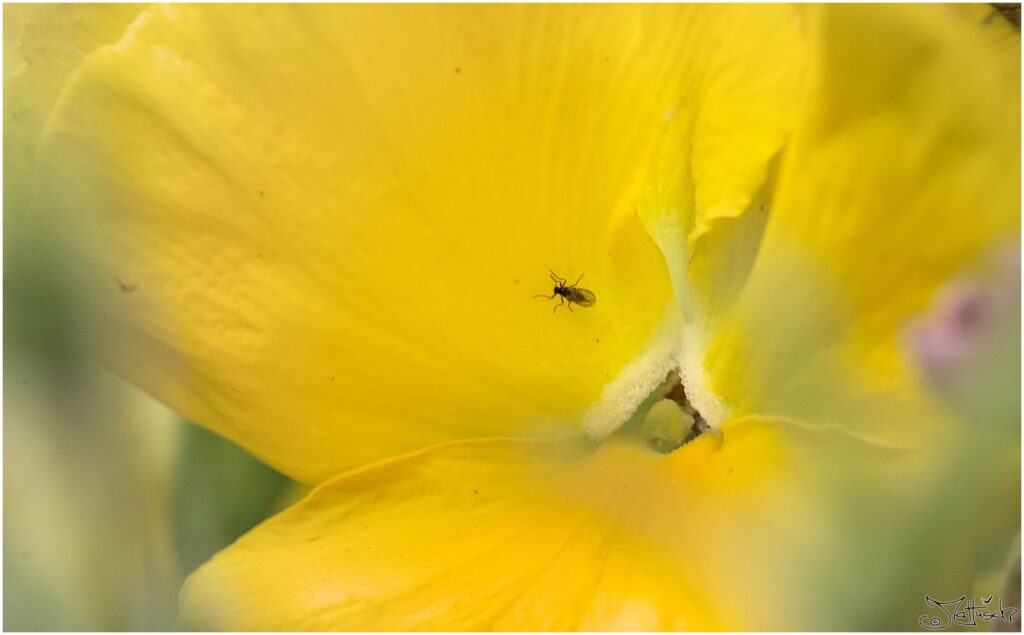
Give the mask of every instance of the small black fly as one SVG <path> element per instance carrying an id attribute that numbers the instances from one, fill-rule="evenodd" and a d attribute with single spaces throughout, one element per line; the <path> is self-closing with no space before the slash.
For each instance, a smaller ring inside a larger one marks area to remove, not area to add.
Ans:
<path id="1" fill-rule="evenodd" d="M 583 308 L 593 306 L 596 302 L 596 296 L 592 291 L 577 286 L 582 278 L 583 274 L 571 285 L 567 285 L 567 280 L 556 275 L 553 271 L 549 271 L 550 277 L 556 284 L 551 295 L 534 295 L 535 298 L 540 297 L 548 299 L 553 299 L 557 296 L 561 302 L 553 307 L 553 312 L 568 301 L 567 305 L 571 313 L 573 303 Z"/>

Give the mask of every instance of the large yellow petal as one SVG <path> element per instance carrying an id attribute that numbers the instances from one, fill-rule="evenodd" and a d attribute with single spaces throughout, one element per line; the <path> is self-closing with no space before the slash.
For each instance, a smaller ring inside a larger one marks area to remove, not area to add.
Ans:
<path id="1" fill-rule="evenodd" d="M 756 43 L 788 15 L 776 8 L 567 6 L 409 7 L 172 7 L 151 9 L 119 44 L 91 58 L 78 73 L 50 126 L 44 153 L 53 203 L 89 219 L 104 271 L 92 293 L 114 323 L 116 368 L 185 414 L 238 442 L 292 476 L 313 483 L 350 466 L 440 441 L 474 436 L 561 433 L 578 426 L 586 408 L 604 398 L 609 416 L 623 418 L 665 375 L 678 335 L 657 325 L 674 324 L 665 261 L 635 216 L 638 194 L 648 180 L 654 147 L 681 94 L 710 90 L 715 104 L 728 104 L 735 77 L 719 85 L 707 76 L 764 50 L 719 51 L 712 67 L 693 43 L 725 38 Z M 552 291 L 548 268 L 596 293 L 596 306 L 568 312 L 531 296 Z M 602 388 L 625 372 L 630 384 Z"/>
<path id="2" fill-rule="evenodd" d="M 734 417 L 753 412 L 792 416 L 810 421 L 843 423 L 878 438 L 917 440 L 943 426 L 907 356 L 901 339 L 911 317 L 926 309 L 933 293 L 946 280 L 1018 239 L 1020 222 L 1020 121 L 1019 38 L 995 37 L 985 29 L 1000 27 L 997 23 L 968 19 L 972 14 L 935 6 L 869 6 L 816 7 L 809 23 L 813 53 L 807 106 L 783 163 L 759 257 L 732 314 L 709 331 L 713 340 L 706 363 L 713 387 Z"/>
<path id="3" fill-rule="evenodd" d="M 803 629 L 912 627 L 923 611 L 924 593 L 945 594 L 970 584 L 974 556 L 969 549 L 950 549 L 931 562 L 912 554 L 938 553 L 939 540 L 953 536 L 969 541 L 970 515 L 920 525 L 923 510 L 936 508 L 936 499 L 920 495 L 936 484 L 937 454 L 876 445 L 835 428 L 814 428 L 791 421 L 745 420 L 724 425 L 724 438 L 709 433 L 670 455 L 660 455 L 622 437 L 595 449 L 572 443 L 491 440 L 444 445 L 357 471 L 320 485 L 308 498 L 256 528 L 192 575 L 182 593 L 184 625 L 234 629 L 407 630 Z"/>

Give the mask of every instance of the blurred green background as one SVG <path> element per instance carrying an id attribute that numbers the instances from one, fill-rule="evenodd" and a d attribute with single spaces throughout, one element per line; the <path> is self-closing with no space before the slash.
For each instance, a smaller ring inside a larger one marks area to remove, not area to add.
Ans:
<path id="1" fill-rule="evenodd" d="M 4 630 L 173 630 L 178 590 L 185 577 L 214 553 L 301 493 L 298 487 L 233 445 L 177 417 L 173 412 L 96 365 L 83 299 L 75 297 L 73 266 L 44 222 L 9 210 L 5 213 L 4 256 Z"/>
<path id="2" fill-rule="evenodd" d="M 83 297 L 81 279 L 90 264 L 75 260 L 60 239 L 68 224 L 31 207 L 30 167 L 17 164 L 5 138 L 3 301 L 4 443 L 3 626 L 5 630 L 174 630 L 178 590 L 187 575 L 225 545 L 303 493 L 300 488 L 233 445 L 181 419 L 165 407 L 97 365 L 99 341 L 90 325 L 88 297 Z M 24 7 L 4 6 L 4 83 L 21 66 L 15 45 Z"/>
<path id="3" fill-rule="evenodd" d="M 4 630 L 173 630 L 178 589 L 186 576 L 210 556 L 301 493 L 298 487 L 233 445 L 185 421 L 143 393 L 97 366 L 82 299 L 75 296 L 74 268 L 45 222 L 6 210 L 4 240 Z"/>

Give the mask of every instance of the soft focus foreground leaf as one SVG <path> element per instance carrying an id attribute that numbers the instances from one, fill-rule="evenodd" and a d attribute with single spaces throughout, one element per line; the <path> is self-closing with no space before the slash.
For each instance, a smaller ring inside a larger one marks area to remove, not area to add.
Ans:
<path id="1" fill-rule="evenodd" d="M 173 414 L 136 389 L 93 364 L 97 335 L 84 315 L 84 298 L 74 275 L 87 266 L 69 256 L 48 220 L 29 215 L 10 225 L 4 235 L 4 388 L 3 405 L 4 473 L 3 617 L 5 630 L 158 630 L 172 627 L 178 578 L 169 519 L 174 435 Z M 26 201 L 31 184 L 8 177 L 4 196 Z"/>

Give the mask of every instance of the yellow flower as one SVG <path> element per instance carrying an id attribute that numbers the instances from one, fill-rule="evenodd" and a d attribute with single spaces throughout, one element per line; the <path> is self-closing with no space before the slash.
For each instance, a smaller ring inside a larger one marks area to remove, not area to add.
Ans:
<path id="1" fill-rule="evenodd" d="M 914 627 L 932 597 L 970 592 L 976 550 L 1015 528 L 1020 509 L 990 501 L 1019 500 L 1019 405 L 996 410 L 1009 424 L 964 415 L 931 387 L 903 333 L 928 310 L 933 294 L 1019 236 L 1019 36 L 983 6 L 176 6 L 122 13 L 117 33 L 89 36 L 71 71 L 26 66 L 56 87 L 26 100 L 25 112 L 49 111 L 38 140 L 39 209 L 63 214 L 101 266 L 90 287 L 112 341 L 106 363 L 168 404 L 314 489 L 307 498 L 253 530 L 197 571 L 182 590 L 184 624 L 247 629 L 793 629 Z M 595 306 L 551 310 L 549 269 L 597 295 Z M 61 23 L 92 33 L 93 13 L 65 23 L 59 10 L 27 33 L 38 42 L 61 42 Z M 711 430 L 680 446 L 689 416 L 708 423 Z"/>

